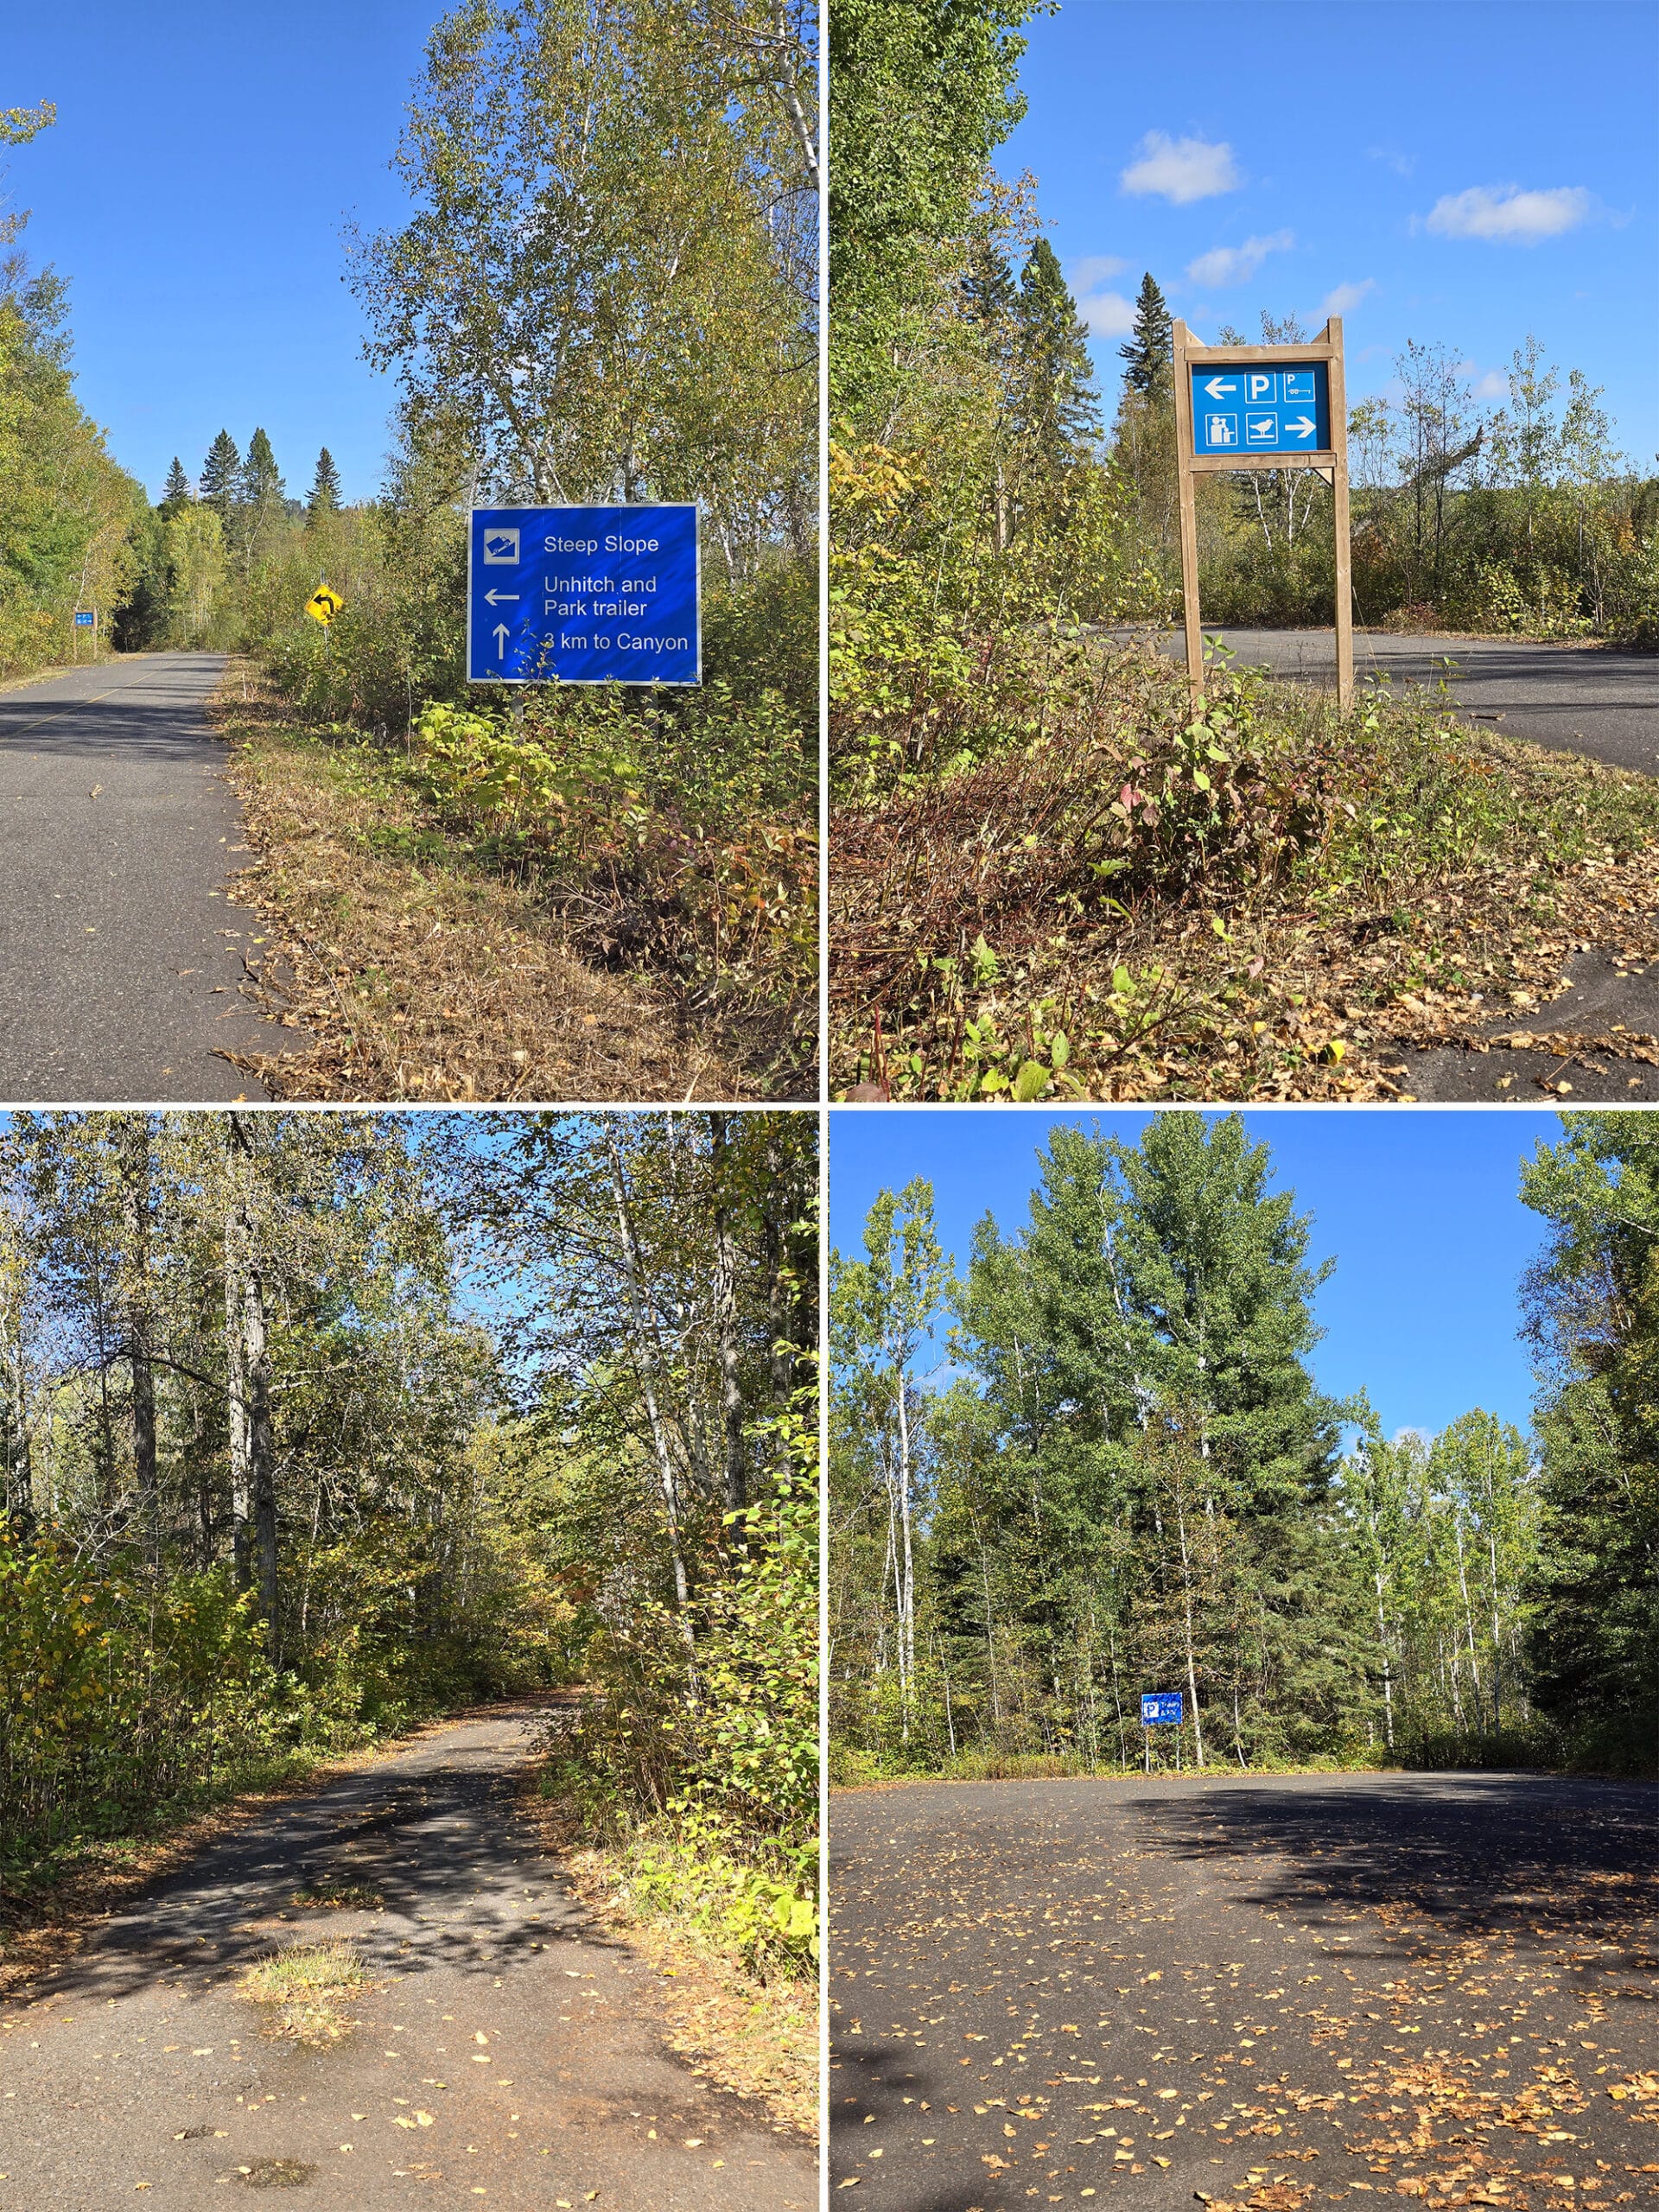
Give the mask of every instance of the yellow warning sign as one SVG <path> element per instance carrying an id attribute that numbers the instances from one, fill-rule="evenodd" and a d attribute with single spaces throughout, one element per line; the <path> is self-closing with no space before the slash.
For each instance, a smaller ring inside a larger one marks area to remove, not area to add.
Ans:
<path id="1" fill-rule="evenodd" d="M 307 602 L 305 611 L 313 619 L 326 627 L 331 623 L 343 607 L 344 601 L 340 595 L 327 586 L 319 588 Z"/>

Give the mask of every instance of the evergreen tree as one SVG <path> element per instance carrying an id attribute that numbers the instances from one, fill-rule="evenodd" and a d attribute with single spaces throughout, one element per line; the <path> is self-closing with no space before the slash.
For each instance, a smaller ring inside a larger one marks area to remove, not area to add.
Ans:
<path id="1" fill-rule="evenodd" d="M 1547 1389 L 1537 1421 L 1541 1446 L 1541 1520 L 1532 1584 L 1530 1642 L 1534 1701 L 1566 1722 L 1601 1737 L 1603 1758 L 1649 1757 L 1659 1716 L 1659 1134 L 1640 1116 L 1569 1114 L 1564 1142 L 1540 1149 L 1522 1170 L 1522 1198 L 1551 1224 L 1551 1241 L 1525 1285 L 1529 1335 L 1541 1357 Z"/>
<path id="2" fill-rule="evenodd" d="M 284 486 L 268 435 L 262 428 L 255 428 L 240 475 L 240 499 L 245 505 L 257 512 L 281 505 Z"/>
<path id="3" fill-rule="evenodd" d="M 1118 350 L 1126 365 L 1123 379 L 1129 389 L 1149 397 L 1156 389 L 1167 387 L 1173 354 L 1173 323 L 1164 296 L 1150 272 L 1146 272 L 1139 291 L 1132 339 Z"/>
<path id="4" fill-rule="evenodd" d="M 227 524 L 239 495 L 242 470 L 241 456 L 227 429 L 221 429 L 210 447 L 200 480 L 200 497 L 219 513 L 222 524 Z"/>
<path id="5" fill-rule="evenodd" d="M 340 480 L 338 469 L 327 448 L 320 450 L 313 484 L 308 497 L 307 508 L 308 519 L 315 523 L 323 516 L 337 513 L 340 506 Z"/>
<path id="6" fill-rule="evenodd" d="M 162 505 L 178 505 L 193 500 L 194 494 L 189 480 L 182 468 L 181 459 L 175 455 L 172 461 L 162 493 Z"/>
<path id="7" fill-rule="evenodd" d="M 1033 245 L 1023 270 L 1016 309 L 1014 421 L 1029 458 L 1045 469 L 1057 470 L 1082 454 L 1103 435 L 1099 405 L 1087 343 L 1088 334 L 1050 243 L 1040 237 Z"/>

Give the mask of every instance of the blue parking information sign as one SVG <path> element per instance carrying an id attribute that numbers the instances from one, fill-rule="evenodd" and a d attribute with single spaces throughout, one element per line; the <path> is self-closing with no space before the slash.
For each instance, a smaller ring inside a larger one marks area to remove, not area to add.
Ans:
<path id="1" fill-rule="evenodd" d="M 1254 453 L 1268 455 L 1331 450 L 1328 364 L 1322 362 L 1270 368 L 1190 364 L 1194 455 L 1224 454 L 1243 460 Z"/>
<path id="2" fill-rule="evenodd" d="M 1184 1700 L 1181 1693 L 1143 1694 L 1141 1700 L 1142 1727 L 1160 1725 L 1181 1725 L 1184 1718 Z"/>
<path id="3" fill-rule="evenodd" d="M 73 623 L 76 627 L 95 627 L 96 620 L 95 612 L 85 610 L 76 610 L 73 615 Z"/>
<path id="4" fill-rule="evenodd" d="M 476 508 L 470 514 L 467 679 L 474 681 L 696 684 L 701 681 L 697 511 L 694 504 L 645 505 Z"/>

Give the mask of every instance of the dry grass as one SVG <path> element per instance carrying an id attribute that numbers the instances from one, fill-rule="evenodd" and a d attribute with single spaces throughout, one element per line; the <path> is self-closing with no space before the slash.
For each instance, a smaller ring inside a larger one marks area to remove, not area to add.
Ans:
<path id="1" fill-rule="evenodd" d="M 700 2075 L 765 2106 L 777 2125 L 817 2145 L 819 2130 L 820 2030 L 817 1984 L 778 1976 L 762 1985 L 726 1951 L 698 1931 L 632 1908 L 620 1859 L 582 1836 L 566 1808 L 539 1795 L 537 1772 L 532 1767 L 520 1792 L 520 1807 L 555 1855 L 571 1887 L 597 1921 L 614 1930 L 657 1971 L 667 2042 Z"/>
<path id="2" fill-rule="evenodd" d="M 359 1955 L 349 1942 L 335 1940 L 319 1943 L 287 1945 L 248 1969 L 238 1986 L 241 1995 L 268 2010 L 268 2032 L 313 2046 L 340 2039 L 353 2024 L 342 2008 L 367 1986 L 368 1977 Z"/>
<path id="3" fill-rule="evenodd" d="M 265 917 L 277 957 L 268 963 L 260 995 L 296 1039 L 296 1052 L 231 1056 L 279 1099 L 461 1101 L 720 1100 L 769 1095 L 741 1023 L 696 1020 L 669 988 L 639 972 L 612 971 L 575 955 L 562 926 L 526 890 L 446 848 L 423 817 L 416 795 L 389 777 L 365 772 L 365 751 L 310 736 L 253 671 L 233 664 L 209 716 L 233 748 L 230 779 L 240 796 L 256 861 L 241 879 L 241 898 Z"/>
<path id="4" fill-rule="evenodd" d="M 1659 958 L 1656 892 L 1659 782 L 1456 724 L 1432 701 L 1381 707 L 1374 727 L 1339 723 L 1326 702 L 1278 684 L 1252 686 L 1236 711 L 1253 734 L 1200 757 L 1229 808 L 1213 844 L 1180 843 L 1171 804 L 1140 820 L 1144 797 L 1174 787 L 1191 814 L 1191 774 L 1171 770 L 1185 710 L 1179 672 L 1130 652 L 1108 657 L 1056 710 L 1062 725 L 1036 742 L 995 752 L 962 773 L 927 776 L 842 808 L 832 839 L 832 1084 L 834 1096 L 1356 1100 L 1406 1096 L 1402 1049 L 1449 1042 L 1487 1050 L 1494 1016 L 1521 1022 L 1558 991 L 1572 955 L 1594 946 L 1631 965 Z M 1659 1040 L 1624 1032 L 1573 1047 L 1649 1062 Z"/>

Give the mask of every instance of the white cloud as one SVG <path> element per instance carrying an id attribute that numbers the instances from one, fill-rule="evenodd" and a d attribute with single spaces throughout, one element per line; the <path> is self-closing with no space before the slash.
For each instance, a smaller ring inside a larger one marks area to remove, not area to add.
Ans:
<path id="1" fill-rule="evenodd" d="M 1074 293 L 1090 292 L 1105 281 L 1125 271 L 1131 265 L 1122 259 L 1107 256 L 1085 257 L 1071 264 L 1067 271 L 1067 281 Z"/>
<path id="2" fill-rule="evenodd" d="M 1107 292 L 1091 292 L 1077 298 L 1078 312 L 1087 325 L 1090 336 L 1100 338 L 1126 335 L 1131 332 L 1135 325 L 1135 303 L 1120 294 Z"/>
<path id="3" fill-rule="evenodd" d="M 1319 311 L 1327 315 L 1343 316 L 1351 313 L 1375 288 L 1375 280 L 1368 278 L 1358 283 L 1345 283 L 1338 284 L 1323 300 Z"/>
<path id="4" fill-rule="evenodd" d="M 1442 196 L 1421 223 L 1431 232 L 1448 238 L 1528 245 L 1565 233 L 1588 219 L 1593 208 L 1592 195 L 1580 187 L 1527 191 L 1511 184 L 1501 187 L 1474 187 L 1459 194 Z"/>
<path id="5" fill-rule="evenodd" d="M 1173 139 L 1155 130 L 1146 134 L 1137 149 L 1139 158 L 1120 175 L 1121 189 L 1131 194 L 1163 196 L 1175 205 L 1185 205 L 1239 188 L 1244 181 L 1236 165 L 1230 146 L 1224 143 L 1212 144 L 1198 138 Z"/>
<path id="6" fill-rule="evenodd" d="M 1509 385 L 1506 374 L 1493 370 L 1483 375 L 1472 386 L 1472 396 L 1479 399 L 1497 399 L 1509 397 Z"/>
<path id="7" fill-rule="evenodd" d="M 1414 172 L 1415 157 L 1405 154 L 1392 147 L 1384 145 L 1367 149 L 1367 157 L 1382 162 L 1400 176 L 1409 176 Z"/>
<path id="8" fill-rule="evenodd" d="M 1249 238 L 1241 247 L 1219 247 L 1200 256 L 1188 265 L 1185 274 L 1191 282 L 1206 289 L 1230 286 L 1249 281 L 1268 253 L 1289 249 L 1294 243 L 1294 232 L 1283 229 L 1266 238 Z"/>

